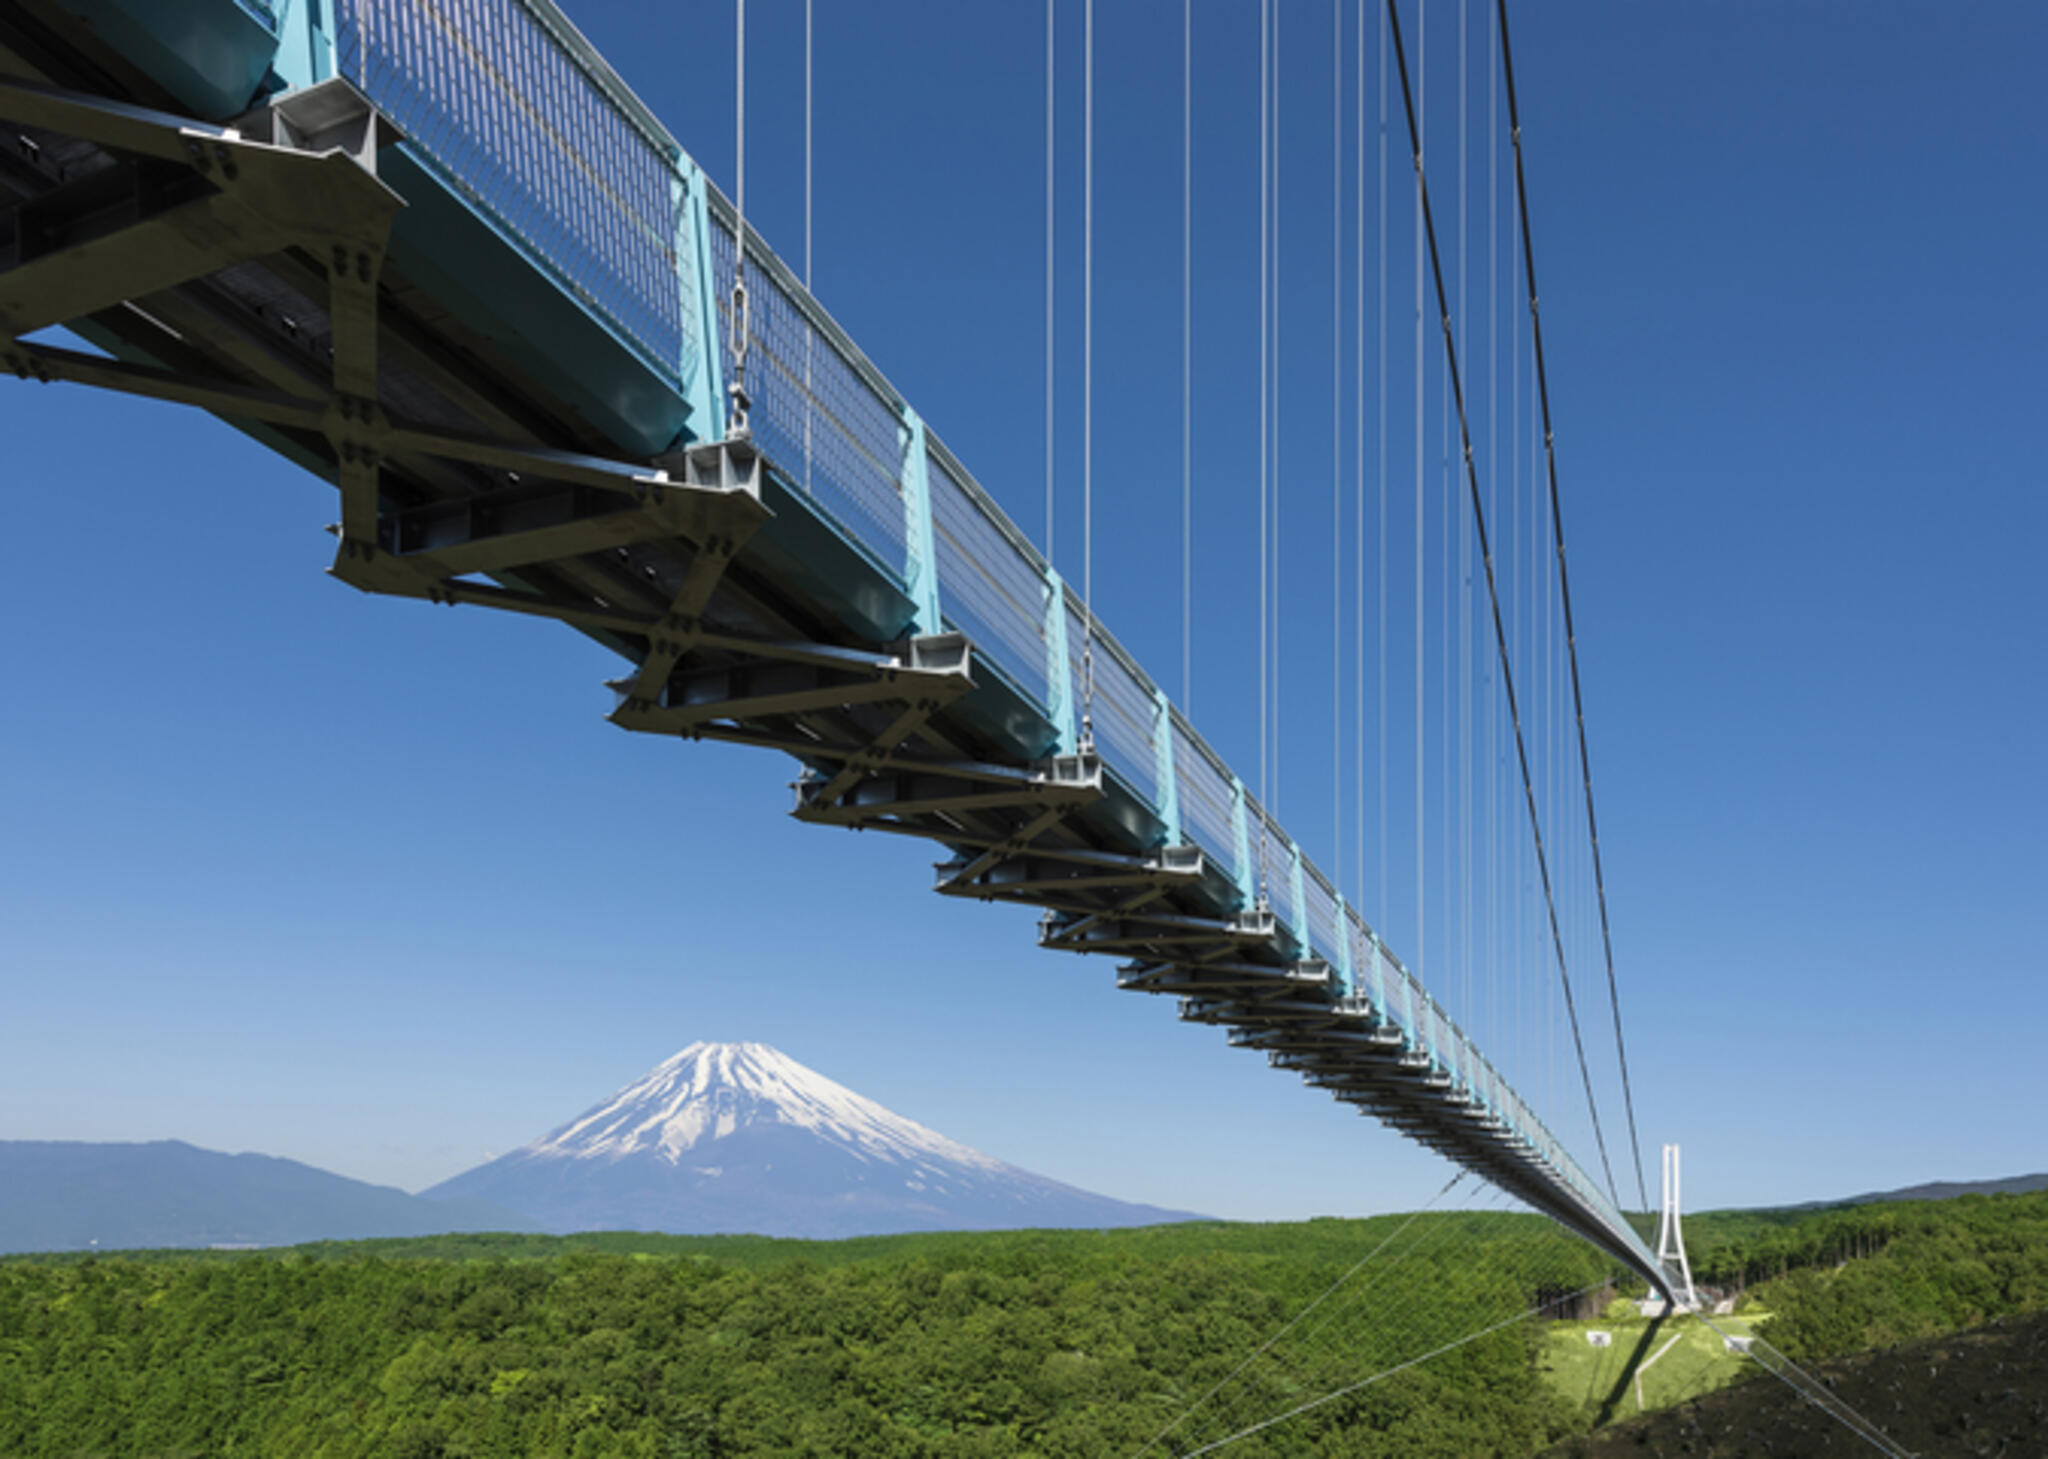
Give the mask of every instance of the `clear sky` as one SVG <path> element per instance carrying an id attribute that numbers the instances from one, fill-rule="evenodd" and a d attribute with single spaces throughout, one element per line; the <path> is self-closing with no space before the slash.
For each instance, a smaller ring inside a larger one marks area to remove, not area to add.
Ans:
<path id="1" fill-rule="evenodd" d="M 526 1141 L 695 1039 L 757 1039 L 988 1154 L 1112 1195 L 1233 1217 L 1288 1218 L 1419 1205 L 1443 1180 L 1442 1164 L 1147 999 L 1115 993 L 1109 964 L 1037 952 L 1028 915 L 932 897 L 927 847 L 796 826 L 786 760 L 626 735 L 602 723 L 617 660 L 560 628 L 363 597 L 326 579 L 333 491 L 203 415 L 12 380 L 0 384 L 0 468 L 12 551 L 0 597 L 0 1138 L 151 1139 L 263 1151 L 415 1190 Z M 2048 616 L 2036 587 L 2048 513 L 2039 441 L 2048 376 L 2048 137 L 2037 117 L 2048 17 L 2035 5 L 1516 5 L 1514 33 L 1578 634 L 1622 999 L 1650 1176 L 1661 1140 L 1684 1143 L 1690 1205 L 1758 1204 L 2048 1168 L 2032 1117 L 2048 1103 L 2048 773 Z M 1043 522 L 1043 6 L 818 5 L 814 281 L 827 306 L 1035 539 Z M 1103 0 L 1097 55 L 1096 598 L 1108 623 L 1179 698 L 1180 7 Z M 1289 0 L 1281 9 L 1282 811 L 1321 862 L 1378 897 L 1377 810 L 1353 824 L 1350 720 L 1331 745 L 1330 475 L 1358 444 L 1349 333 L 1332 338 L 1332 56 L 1349 67 L 1356 12 Z M 1257 7 L 1195 7 L 1195 719 L 1250 780 L 1256 765 Z M 1460 315 L 1475 369 L 1513 364 L 1510 233 L 1487 204 L 1487 7 L 1468 7 L 1467 186 L 1458 187 L 1455 4 L 1427 8 L 1430 174 L 1447 250 L 1493 260 L 1503 292 L 1470 283 Z M 569 12 L 724 187 L 733 179 L 730 11 L 585 0 Z M 748 212 L 793 266 L 803 262 L 801 5 L 751 5 Z M 1078 577 L 1080 545 L 1080 5 L 1060 0 L 1058 564 Z M 1414 953 L 1412 795 L 1393 814 L 1386 935 Z M 1390 241 L 1390 370 L 1413 372 L 1413 278 L 1404 211 Z M 1569 1079 L 1534 1053 L 1522 1084 L 1569 1131 Z M 1375 239 L 1379 91 L 1368 29 L 1367 235 Z M 1377 493 L 1376 307 L 1367 321 L 1367 490 Z M 1411 428 L 1389 426 L 1398 530 L 1414 487 Z M 1413 186 L 1395 97 L 1387 159 L 1397 209 Z M 1349 231 L 1340 234 L 1339 321 L 1356 301 Z M 1573 948 L 1593 947 L 1578 865 Z M 1354 76 L 1342 72 L 1347 189 Z"/>

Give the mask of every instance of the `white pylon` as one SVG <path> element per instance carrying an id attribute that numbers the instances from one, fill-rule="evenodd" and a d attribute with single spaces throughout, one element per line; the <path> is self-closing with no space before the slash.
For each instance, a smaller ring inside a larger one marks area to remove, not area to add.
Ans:
<path id="1" fill-rule="evenodd" d="M 1682 1277 L 1681 1302 L 1686 1309 L 1697 1309 L 1698 1302 L 1681 1231 L 1680 1148 L 1676 1143 L 1662 1146 L 1662 1169 L 1663 1201 L 1658 1230 L 1656 1257 L 1670 1275 Z"/>

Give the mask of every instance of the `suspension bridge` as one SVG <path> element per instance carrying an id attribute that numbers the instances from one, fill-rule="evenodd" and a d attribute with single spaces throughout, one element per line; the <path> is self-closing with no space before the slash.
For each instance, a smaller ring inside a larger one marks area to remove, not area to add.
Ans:
<path id="1" fill-rule="evenodd" d="M 613 722 L 632 730 L 777 748 L 802 763 L 795 815 L 806 821 L 928 838 L 946 849 L 940 893 L 1041 907 L 1044 946 L 1117 957 L 1120 987 L 1178 997 L 1181 1009 L 1546 1211 L 1663 1289 L 1668 1275 L 1615 1202 L 1140 665 L 562 14 L 544 0 L 339 0 L 332 6 L 193 0 L 170 15 L 116 2 L 19 6 L 0 29 L 0 110 L 17 134 L 1 165 L 10 196 L 0 237 L 0 360 L 14 375 L 158 397 L 211 411 L 337 485 L 342 503 L 334 575 L 363 590 L 553 619 L 600 640 L 625 660 Z M 102 353 L 32 339 L 60 324 Z"/>
<path id="2" fill-rule="evenodd" d="M 1562 990 L 1603 1174 L 1596 1179 L 1458 1016 L 1376 928 L 1387 914 L 1317 864 L 1271 808 L 1278 627 L 1260 624 L 1260 766 L 1241 774 L 1092 610 L 1093 524 L 1080 584 L 1069 582 L 746 220 L 744 162 L 729 198 L 550 0 L 20 0 L 0 18 L 0 365 L 15 376 L 151 397 L 208 411 L 339 489 L 333 575 L 363 591 L 555 620 L 619 655 L 612 722 L 632 731 L 777 749 L 798 761 L 797 818 L 936 842 L 940 894 L 1039 908 L 1042 946 L 1115 958 L 1120 988 L 1175 997 L 1180 1010 L 1550 1215 L 1669 1297 L 1678 1272 L 1624 1214 L 1584 1052 L 1598 1014 L 1574 1005 L 1536 780 L 1550 776 L 1599 870 L 1582 723 L 1557 766 L 1532 767 L 1515 676 L 1572 641 L 1554 468 L 1545 461 L 1549 514 L 1488 537 L 1493 446 L 1473 424 L 1463 252 L 1447 284 L 1417 99 L 1426 78 L 1390 5 L 1381 35 L 1381 135 L 1411 162 L 1415 315 L 1415 748 L 1457 727 L 1502 777 L 1485 819 L 1496 840 L 1462 878 L 1518 882 L 1514 919 Z M 1278 603 L 1279 391 L 1261 380 L 1260 612 Z M 1542 363 L 1510 62 L 1488 104 L 1508 106 L 1519 266 L 1532 328 L 1512 361 L 1535 387 Z M 1420 637 L 1432 572 L 1458 587 L 1456 642 L 1429 680 Z M 1278 327 L 1278 238 L 1261 237 L 1261 340 Z M 1577 665 L 1551 658 L 1551 703 L 1577 718 Z M 1276 217 L 1277 126 L 1260 139 L 1263 216 Z M 1531 390 L 1521 436 L 1549 443 L 1548 401 Z M 1278 114 L 1271 48 L 1262 62 L 1262 126 Z M 1443 567 L 1423 560 L 1425 528 L 1441 511 Z M 1443 351 L 1433 419 L 1421 361 Z M 1363 165 L 1364 10 L 1355 31 Z M 1445 469 L 1421 497 L 1435 430 Z M 1386 188 L 1382 181 L 1380 314 L 1385 312 Z M 1548 645 L 1525 623 L 1540 593 Z"/>

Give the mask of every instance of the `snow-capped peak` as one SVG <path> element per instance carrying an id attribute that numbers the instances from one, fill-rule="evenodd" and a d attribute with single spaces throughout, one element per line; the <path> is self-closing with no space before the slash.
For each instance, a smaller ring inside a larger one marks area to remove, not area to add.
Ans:
<path id="1" fill-rule="evenodd" d="M 901 1116 L 823 1076 L 765 1044 L 697 1042 L 686 1047 L 606 1101 L 526 1147 L 522 1155 L 611 1161 L 639 1153 L 655 1154 L 673 1164 L 682 1162 L 687 1151 L 750 1125 L 777 1124 L 799 1127 L 848 1146 L 864 1157 L 916 1162 L 935 1159 L 990 1171 L 1006 1169 L 1003 1164 Z"/>

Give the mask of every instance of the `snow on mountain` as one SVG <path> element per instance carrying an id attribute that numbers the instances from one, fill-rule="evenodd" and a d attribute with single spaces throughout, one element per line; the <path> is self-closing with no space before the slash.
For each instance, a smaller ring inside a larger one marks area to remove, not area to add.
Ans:
<path id="1" fill-rule="evenodd" d="M 887 1109 L 761 1043 L 694 1043 L 583 1114 L 512 1153 L 453 1178 L 426 1195 L 488 1199 L 555 1230 L 630 1229 L 684 1233 L 735 1232 L 824 1238 L 911 1230 L 1118 1226 L 1193 1219 L 1185 1213 L 1118 1202 L 1011 1167 Z"/>
<path id="2" fill-rule="evenodd" d="M 587 1159 L 615 1159 L 651 1151 L 675 1164 L 698 1145 L 730 1136 L 743 1126 L 763 1121 L 806 1129 L 877 1159 L 937 1159 L 996 1171 L 1002 1164 L 899 1115 L 813 1071 L 763 1043 L 696 1043 L 687 1047 L 597 1107 L 524 1148 L 529 1151 Z"/>

